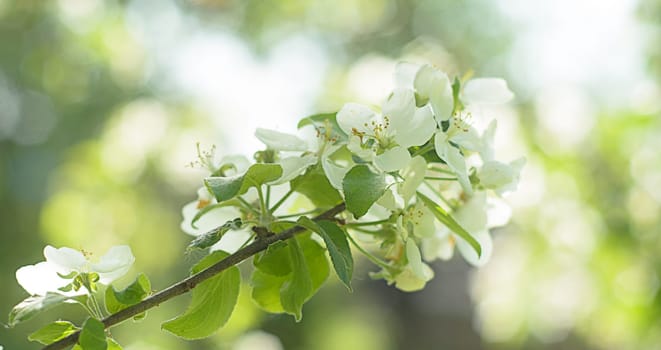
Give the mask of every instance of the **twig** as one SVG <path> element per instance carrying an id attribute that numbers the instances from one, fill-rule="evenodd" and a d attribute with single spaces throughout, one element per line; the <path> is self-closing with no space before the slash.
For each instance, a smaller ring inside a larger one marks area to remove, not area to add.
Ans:
<path id="1" fill-rule="evenodd" d="M 145 299 L 138 303 L 111 315 L 102 320 L 106 329 L 155 307 L 168 300 L 179 295 L 186 293 L 195 288 L 199 284 L 217 275 L 223 271 L 264 250 L 270 245 L 278 241 L 283 241 L 293 237 L 293 236 L 306 230 L 300 226 L 296 226 L 280 233 L 266 236 L 239 250 L 206 269 L 179 282 Z M 42 348 L 42 350 L 53 350 L 64 349 L 75 344 L 78 340 L 80 330 L 56 342 Z M 340 204 L 313 218 L 313 220 L 328 220 L 345 210 L 345 203 Z"/>

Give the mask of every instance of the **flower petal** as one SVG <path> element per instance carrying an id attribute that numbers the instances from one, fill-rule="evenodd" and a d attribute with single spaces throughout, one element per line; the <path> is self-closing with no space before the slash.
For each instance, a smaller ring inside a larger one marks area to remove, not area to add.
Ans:
<path id="1" fill-rule="evenodd" d="M 462 101 L 468 104 L 503 104 L 508 102 L 515 96 L 509 89 L 505 80 L 498 78 L 478 78 L 469 80 L 465 85 L 461 97 Z"/>
<path id="2" fill-rule="evenodd" d="M 75 271 L 81 272 L 85 269 L 88 262 L 84 255 L 80 251 L 67 247 L 57 248 L 47 245 L 43 252 L 47 262 L 49 262 L 56 271 L 65 275 Z"/>
<path id="3" fill-rule="evenodd" d="M 353 135 L 353 128 L 360 132 L 370 132 L 369 125 L 370 121 L 377 116 L 372 109 L 364 105 L 355 103 L 346 103 L 337 114 L 336 119 L 339 126 L 347 135 Z"/>
<path id="4" fill-rule="evenodd" d="M 425 144 L 432 136 L 436 130 L 436 122 L 433 117 L 433 113 L 429 105 L 427 105 L 421 108 L 415 108 L 415 112 L 408 116 L 404 123 L 396 127 L 395 139 L 398 144 L 403 147 L 419 146 Z"/>
<path id="5" fill-rule="evenodd" d="M 390 123 L 390 128 L 396 129 L 398 133 L 401 130 L 405 130 L 416 109 L 414 92 L 410 89 L 399 88 L 394 90 L 382 106 L 383 117 L 388 119 Z"/>
<path id="6" fill-rule="evenodd" d="M 445 228 L 435 234 L 434 236 L 422 239 L 422 254 L 425 261 L 433 261 L 437 259 L 448 260 L 452 258 L 454 251 L 455 241 L 453 235 Z"/>
<path id="7" fill-rule="evenodd" d="M 282 168 L 282 174 L 280 178 L 274 181 L 269 183 L 269 185 L 277 185 L 285 183 L 295 178 L 303 173 L 308 167 L 317 163 L 317 157 L 312 155 L 306 155 L 308 156 L 296 157 L 289 157 L 281 160 L 279 164 Z"/>
<path id="8" fill-rule="evenodd" d="M 385 172 L 389 172 L 396 171 L 405 167 L 410 161 L 411 157 L 407 149 L 402 147 L 395 147 L 381 154 L 376 156 L 374 160 L 374 164 L 380 169 Z"/>
<path id="9" fill-rule="evenodd" d="M 464 158 L 456 147 L 451 146 L 448 142 L 447 135 L 441 132 L 437 132 L 435 138 L 435 149 L 438 156 L 447 163 L 448 167 L 455 173 L 462 187 L 467 194 L 472 194 L 472 186 L 469 179 Z"/>
<path id="10" fill-rule="evenodd" d="M 257 128 L 254 135 L 268 147 L 268 148 L 280 151 L 305 151 L 309 148 L 306 142 L 295 135 L 284 133 L 278 131 L 260 128 Z"/>
<path id="11" fill-rule="evenodd" d="M 428 98 L 438 122 L 444 121 L 449 119 L 454 108 L 454 101 L 451 84 L 447 75 L 443 72 L 429 65 L 423 65 L 416 75 L 414 85 L 418 94 L 424 98 Z"/>
<path id="12" fill-rule="evenodd" d="M 422 279 L 409 268 L 404 269 L 402 272 L 395 277 L 395 284 L 396 288 L 406 292 L 412 292 L 420 290 L 424 288 L 427 282 L 433 278 L 434 274 L 433 270 L 426 264 L 422 263 L 422 272 L 424 276 Z"/>
<path id="13" fill-rule="evenodd" d="M 222 225 L 228 221 L 241 217 L 239 210 L 234 207 L 223 207 L 212 209 L 204 215 L 196 222 L 195 227 L 192 226 L 192 221 L 199 211 L 198 204 L 196 200 L 185 205 L 182 209 L 182 213 L 183 219 L 179 227 L 187 234 L 195 236 L 206 233 L 210 230 Z"/>
<path id="14" fill-rule="evenodd" d="M 101 257 L 98 263 L 91 264 L 91 270 L 98 273 L 100 278 L 99 282 L 106 285 L 125 274 L 130 268 L 134 262 L 135 259 L 129 246 L 125 245 L 111 247 L 106 254 Z"/>
<path id="15" fill-rule="evenodd" d="M 56 292 L 67 295 L 69 295 L 57 289 L 66 286 L 70 281 L 59 277 L 55 268 L 49 262 L 41 262 L 34 265 L 29 265 L 21 267 L 16 271 L 16 278 L 18 283 L 31 295 L 44 295 L 48 292 Z M 81 289 L 77 294 L 84 294 L 84 290 Z"/>
<path id="16" fill-rule="evenodd" d="M 424 180 L 427 164 L 422 156 L 415 156 L 402 171 L 400 175 L 404 178 L 404 181 L 398 184 L 399 192 L 403 198 L 405 203 L 408 203 Z"/>
<path id="17" fill-rule="evenodd" d="M 472 233 L 473 237 L 477 240 L 481 247 L 481 256 L 478 258 L 477 254 L 473 247 L 459 236 L 455 236 L 457 242 L 457 248 L 466 261 L 470 264 L 477 267 L 485 265 L 490 259 L 493 249 L 493 241 L 488 231 L 484 230 L 479 232 Z"/>
<path id="18" fill-rule="evenodd" d="M 333 187 L 339 190 L 343 190 L 342 182 L 346 174 L 350 169 L 347 167 L 342 167 L 335 164 L 329 159 L 324 159 L 322 162 L 322 167 L 326 176 L 330 183 Z"/>
<path id="19" fill-rule="evenodd" d="M 398 62 L 395 68 L 394 78 L 396 87 L 407 88 L 411 89 L 414 85 L 415 78 L 417 73 L 421 66 L 417 64 L 409 62 Z"/>
<path id="20" fill-rule="evenodd" d="M 497 127 L 497 123 L 496 119 L 493 119 L 488 126 L 481 136 L 481 142 L 479 152 L 481 157 L 484 162 L 488 161 L 493 160 L 494 156 L 494 146 L 495 132 Z"/>

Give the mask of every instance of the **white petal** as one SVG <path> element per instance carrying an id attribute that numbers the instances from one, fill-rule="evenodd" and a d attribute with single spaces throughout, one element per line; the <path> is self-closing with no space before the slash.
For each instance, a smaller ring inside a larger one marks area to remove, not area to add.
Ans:
<path id="1" fill-rule="evenodd" d="M 448 260 L 452 258 L 454 251 L 454 238 L 446 227 L 435 235 L 434 236 L 422 239 L 422 254 L 425 261 L 433 261 L 437 259 Z"/>
<path id="2" fill-rule="evenodd" d="M 414 84 L 417 92 L 423 97 L 429 98 L 429 102 L 431 105 L 438 121 L 449 120 L 454 107 L 454 102 L 450 80 L 445 73 L 429 65 L 424 65 L 417 73 Z"/>
<path id="3" fill-rule="evenodd" d="M 476 130 L 471 126 L 466 126 L 466 128 L 454 134 L 450 139 L 453 142 L 460 146 L 464 149 L 471 151 L 476 151 L 480 150 L 482 145 L 482 141 L 479 136 Z"/>
<path id="4" fill-rule="evenodd" d="M 225 176 L 230 176 L 241 173 L 247 171 L 251 164 L 249 160 L 245 156 L 241 155 L 229 155 L 223 157 L 220 162 L 220 167 L 230 165 L 234 168 L 225 172 Z"/>
<path id="5" fill-rule="evenodd" d="M 427 142 L 432 136 L 436 130 L 436 122 L 433 117 L 433 113 L 429 105 L 427 105 L 421 108 L 415 108 L 415 112 L 410 116 L 407 119 L 401 126 L 397 126 L 396 129 L 395 139 L 398 144 L 403 147 L 420 146 Z"/>
<path id="6" fill-rule="evenodd" d="M 497 127 L 497 123 L 496 118 L 490 122 L 488 126 L 481 136 L 481 142 L 479 152 L 481 157 L 484 162 L 488 161 L 493 160 L 494 154 L 494 146 L 495 132 Z"/>
<path id="7" fill-rule="evenodd" d="M 496 161 L 489 161 L 484 163 L 478 174 L 481 184 L 490 189 L 498 189 L 511 183 L 514 179 L 514 172 L 511 165 Z"/>
<path id="8" fill-rule="evenodd" d="M 399 194 L 394 191 L 394 187 L 390 185 L 386 190 L 382 196 L 382 197 L 378 199 L 376 203 L 385 208 L 389 210 L 393 211 L 404 208 L 404 202 L 402 198 Z"/>
<path id="9" fill-rule="evenodd" d="M 408 62 L 399 62 L 396 66 L 394 75 L 395 85 L 402 88 L 413 88 L 416 75 L 421 66 L 417 64 Z"/>
<path id="10" fill-rule="evenodd" d="M 342 167 L 335 164 L 329 159 L 324 159 L 322 162 L 322 166 L 325 174 L 331 185 L 338 190 L 342 190 L 342 182 L 346 174 L 349 170 L 349 167 Z"/>
<path id="11" fill-rule="evenodd" d="M 399 88 L 394 90 L 382 106 L 382 110 L 384 117 L 389 119 L 390 127 L 396 130 L 404 130 L 407 126 L 408 122 L 412 117 L 416 109 L 414 92 L 410 89 Z"/>
<path id="12" fill-rule="evenodd" d="M 135 259 L 129 246 L 123 245 L 111 247 L 106 254 L 101 257 L 98 262 L 91 265 L 92 271 L 97 272 L 100 278 L 99 282 L 106 285 L 127 273 L 134 262 Z"/>
<path id="13" fill-rule="evenodd" d="M 407 268 L 395 277 L 395 286 L 400 290 L 407 292 L 412 292 L 420 290 L 424 288 L 427 282 L 433 278 L 434 274 L 433 270 L 427 265 L 423 263 L 422 266 L 422 271 L 424 276 L 422 279 L 409 268 Z"/>
<path id="14" fill-rule="evenodd" d="M 369 124 L 376 115 L 372 109 L 364 105 L 355 103 L 346 103 L 337 114 L 336 120 L 341 129 L 348 135 L 353 135 L 353 128 L 360 132 L 367 132 L 371 131 L 369 128 Z"/>
<path id="15" fill-rule="evenodd" d="M 433 215 L 422 202 L 417 202 L 415 208 L 415 215 L 417 216 L 414 222 L 414 231 L 415 235 L 422 238 L 427 237 L 431 237 L 436 233 L 435 220 Z"/>
<path id="16" fill-rule="evenodd" d="M 423 157 L 419 156 L 415 156 L 409 163 L 406 168 L 403 169 L 400 175 L 405 179 L 398 185 L 399 191 L 403 198 L 405 203 L 408 203 L 424 180 L 427 164 Z"/>
<path id="17" fill-rule="evenodd" d="M 417 245 L 413 239 L 409 238 L 406 243 L 406 256 L 408 261 L 408 265 L 409 265 L 413 273 L 420 279 L 424 279 L 425 275 L 423 269 L 423 265 L 421 256 L 420 251 Z"/>
<path id="18" fill-rule="evenodd" d="M 49 262 L 41 262 L 34 265 L 23 266 L 16 271 L 16 278 L 19 284 L 31 295 L 44 295 L 48 292 L 59 292 L 63 294 L 65 293 L 58 291 L 58 288 L 62 287 L 68 284 L 71 280 L 66 280 L 59 277 L 55 268 Z"/>
<path id="19" fill-rule="evenodd" d="M 480 190 L 473 195 L 456 211 L 454 216 L 457 222 L 472 235 L 475 232 L 484 231 L 487 227 L 487 211 L 486 192 Z"/>
<path id="20" fill-rule="evenodd" d="M 495 196 L 488 196 L 487 199 L 487 226 L 488 228 L 505 226 L 511 218 L 512 214 L 512 210 L 510 206 L 502 199 Z"/>
<path id="21" fill-rule="evenodd" d="M 210 250 L 213 251 L 221 250 L 230 253 L 230 254 L 235 252 L 251 237 L 251 232 L 247 229 L 240 230 L 230 231 L 223 236 L 219 242 L 212 246 Z"/>
<path id="22" fill-rule="evenodd" d="M 347 149 L 352 153 L 358 157 L 368 162 L 373 160 L 375 156 L 375 152 L 371 149 L 362 148 L 359 137 L 353 135 L 349 137 L 349 141 L 347 145 Z"/>
<path id="23" fill-rule="evenodd" d="M 280 151 L 306 151 L 308 148 L 307 143 L 303 140 L 294 135 L 280 132 L 278 131 L 260 128 L 257 128 L 254 135 L 268 147 L 268 148 Z"/>
<path id="24" fill-rule="evenodd" d="M 395 147 L 381 154 L 376 156 L 374 160 L 374 164 L 380 169 L 385 172 L 390 172 L 398 170 L 403 168 L 410 162 L 411 158 L 409 153 L 406 148 L 400 147 Z"/>
<path id="25" fill-rule="evenodd" d="M 182 209 L 183 220 L 180 225 L 181 229 L 187 234 L 195 236 L 208 232 L 210 230 L 222 225 L 228 221 L 232 220 L 241 216 L 239 210 L 233 207 L 222 207 L 213 209 L 206 213 L 195 223 L 196 228 L 192 226 L 192 220 L 199 211 L 198 207 L 198 202 L 194 201 L 185 205 Z"/>
<path id="26" fill-rule="evenodd" d="M 472 265 L 477 266 L 482 266 L 488 262 L 492 254 L 493 248 L 493 242 L 491 236 L 487 230 L 473 233 L 473 237 L 477 240 L 481 247 L 481 256 L 478 258 L 477 254 L 473 247 L 459 236 L 455 236 L 456 240 L 457 248 L 466 261 Z"/>
<path id="27" fill-rule="evenodd" d="M 289 157 L 281 160 L 279 164 L 282 168 L 282 174 L 280 178 L 268 184 L 272 185 L 277 185 L 285 183 L 292 180 L 303 173 L 308 167 L 317 163 L 317 157 L 312 155 L 309 155 L 301 157 Z"/>
<path id="28" fill-rule="evenodd" d="M 80 251 L 67 247 L 57 248 L 47 245 L 44 249 L 44 254 L 46 261 L 50 263 L 56 271 L 62 274 L 68 274 L 73 271 L 84 271 L 87 264 L 87 260 L 84 255 Z"/>
<path id="29" fill-rule="evenodd" d="M 435 138 L 435 149 L 438 156 L 447 163 L 448 167 L 455 173 L 462 187 L 467 194 L 472 194 L 472 186 L 468 177 L 465 161 L 459 150 L 448 143 L 447 137 L 448 136 L 441 132 L 437 132 Z"/>
<path id="30" fill-rule="evenodd" d="M 471 79 L 465 84 L 461 98 L 466 104 L 503 104 L 508 102 L 515 96 L 509 89 L 505 80 L 498 78 L 478 78 L 476 79 Z"/>

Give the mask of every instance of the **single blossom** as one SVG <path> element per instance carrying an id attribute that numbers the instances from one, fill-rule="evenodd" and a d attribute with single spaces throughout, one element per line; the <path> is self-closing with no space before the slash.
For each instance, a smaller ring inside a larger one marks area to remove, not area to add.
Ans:
<path id="1" fill-rule="evenodd" d="M 75 275 L 83 273 L 96 273 L 99 277 L 98 282 L 106 285 L 125 274 L 133 264 L 135 259 L 129 247 L 124 245 L 111 247 L 98 261 L 92 261 L 89 254 L 68 247 L 56 248 L 49 245 L 44 248 L 44 254 L 46 261 L 31 265 L 23 266 L 16 271 L 16 278 L 19 284 L 31 295 L 44 295 L 49 292 L 53 292 L 68 295 L 79 295 L 88 292 L 83 290 L 65 292 L 58 290 L 71 282 Z"/>
<path id="2" fill-rule="evenodd" d="M 352 153 L 366 161 L 370 161 L 381 170 L 387 172 L 395 171 L 403 168 L 410 162 L 411 157 L 408 151 L 409 147 L 422 145 L 430 139 L 436 128 L 431 108 L 427 107 L 417 108 L 414 93 L 411 89 L 398 88 L 393 91 L 382 107 L 382 114 L 378 114 L 366 106 L 354 103 L 345 104 L 337 115 L 337 122 L 341 129 L 350 136 L 348 148 Z"/>
<path id="3" fill-rule="evenodd" d="M 428 281 L 434 277 L 434 271 L 426 264 L 422 260 L 419 248 L 412 238 L 408 238 L 405 250 L 407 263 L 403 270 L 394 278 L 395 286 L 402 291 L 411 292 L 423 289 Z"/>

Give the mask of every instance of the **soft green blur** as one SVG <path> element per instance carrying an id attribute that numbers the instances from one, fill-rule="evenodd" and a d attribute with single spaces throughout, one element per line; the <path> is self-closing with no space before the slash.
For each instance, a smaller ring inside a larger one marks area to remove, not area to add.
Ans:
<path id="1" fill-rule="evenodd" d="M 390 82 L 394 62 L 404 59 L 432 62 L 452 75 L 500 76 L 507 78 L 518 99 L 509 107 L 484 111 L 498 121 L 497 150 L 506 160 L 525 155 L 528 160 L 518 192 L 507 198 L 515 210 L 511 225 L 494 233 L 496 247 L 491 263 L 474 271 L 459 258 L 434 264 L 436 276 L 423 292 L 407 294 L 368 278 L 374 267 L 360 259 L 351 295 L 333 277 L 305 307 L 301 324 L 288 316 L 264 314 L 252 302 L 245 284 L 231 322 L 212 338 L 186 343 L 161 330 L 159 324 L 184 310 L 189 297 L 178 297 L 149 312 L 145 320 L 112 328 L 112 334 L 127 349 L 608 349 L 661 349 L 661 114 L 661 53 L 661 1 L 649 0 L 622 8 L 634 10 L 612 22 L 602 23 L 617 1 L 542 1 L 533 6 L 526 1 L 340 0 L 303 1 L 217 0 L 164 1 L 150 0 L 116 1 L 89 0 L 23 1 L 0 0 L 0 286 L 0 316 L 27 296 L 13 278 L 17 267 L 41 261 L 45 244 L 80 248 L 100 254 L 113 244 L 130 244 L 137 259 L 134 269 L 117 284 L 127 284 L 139 271 L 147 273 L 158 290 L 184 277 L 197 257 L 183 254 L 189 238 L 179 228 L 181 206 L 194 198 L 204 172 L 187 165 L 195 159 L 195 143 L 216 144 L 218 153 L 237 152 L 249 155 L 258 149 L 249 129 L 259 125 L 293 131 L 293 121 L 309 113 L 338 110 L 347 101 L 378 104 Z M 80 323 L 84 314 L 74 306 L 63 306 L 13 329 L 0 328 L 0 344 L 6 349 L 39 349 L 26 341 L 26 335 L 58 317 Z M 642 47 L 618 47 L 628 36 L 638 38 Z M 572 13 L 592 14 L 564 27 Z"/>

